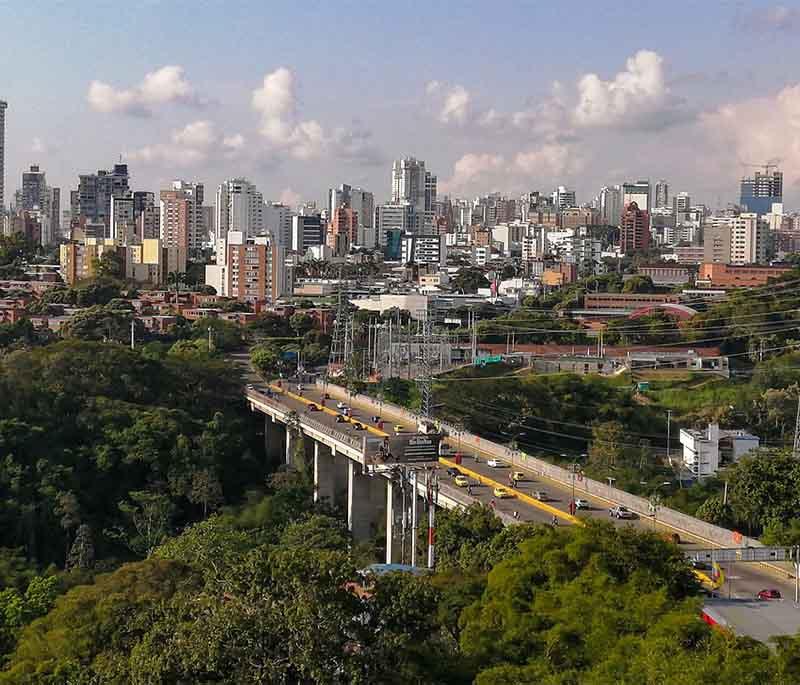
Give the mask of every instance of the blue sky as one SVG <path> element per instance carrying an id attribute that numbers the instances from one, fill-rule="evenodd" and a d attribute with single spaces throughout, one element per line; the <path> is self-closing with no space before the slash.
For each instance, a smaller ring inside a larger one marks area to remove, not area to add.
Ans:
<path id="1" fill-rule="evenodd" d="M 74 188 L 78 174 L 110 166 L 121 154 L 130 165 L 136 188 L 156 190 L 175 176 L 203 180 L 211 190 L 226 176 L 247 175 L 272 199 L 323 199 L 327 187 L 343 182 L 359 183 L 374 191 L 379 202 L 388 195 L 390 159 L 405 155 L 421 156 L 438 175 L 442 188 L 460 196 L 497 190 L 513 193 L 565 184 L 577 187 L 579 200 L 588 201 L 602 185 L 640 177 L 667 178 L 675 191 L 686 190 L 712 206 L 734 200 L 743 164 L 779 158 L 786 175 L 788 208 L 800 208 L 800 67 L 796 46 L 800 40 L 800 4 L 677 2 L 598 3 L 582 2 L 348 2 L 52 3 L 0 3 L 1 98 L 8 100 L 6 182 L 12 191 L 27 164 L 40 162 L 52 184 Z"/>

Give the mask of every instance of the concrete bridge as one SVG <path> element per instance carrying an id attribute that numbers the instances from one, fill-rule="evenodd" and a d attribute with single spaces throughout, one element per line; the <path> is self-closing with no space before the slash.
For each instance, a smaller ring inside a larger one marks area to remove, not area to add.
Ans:
<path id="1" fill-rule="evenodd" d="M 402 561 L 404 541 L 407 541 L 412 559 L 416 560 L 417 529 L 421 511 L 420 502 L 433 502 L 433 506 L 452 508 L 469 506 L 473 499 L 449 483 L 439 483 L 435 442 L 430 441 L 435 451 L 427 458 L 404 459 L 407 454 L 415 455 L 416 443 L 426 440 L 408 427 L 399 434 L 389 433 L 368 423 L 367 419 L 346 418 L 329 406 L 335 402 L 322 396 L 310 398 L 277 386 L 250 385 L 245 392 L 252 411 L 263 413 L 266 455 L 291 467 L 299 455 L 297 441 L 301 439 L 306 463 L 313 464 L 314 501 L 327 501 L 346 510 L 349 529 L 355 541 L 363 541 L 386 529 L 386 564 Z"/>

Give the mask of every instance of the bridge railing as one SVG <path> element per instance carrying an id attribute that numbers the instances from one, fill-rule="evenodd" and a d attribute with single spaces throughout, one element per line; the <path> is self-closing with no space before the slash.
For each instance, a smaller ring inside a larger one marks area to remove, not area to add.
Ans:
<path id="1" fill-rule="evenodd" d="M 305 415 L 298 413 L 301 426 L 305 425 L 329 436 L 357 450 L 364 451 L 365 446 L 363 438 L 350 435 L 342 431 L 337 430 Z M 281 413 L 286 414 L 290 413 L 292 410 L 275 398 L 267 395 L 267 394 L 256 389 L 247 389 L 247 395 L 248 399 L 268 406 Z"/>

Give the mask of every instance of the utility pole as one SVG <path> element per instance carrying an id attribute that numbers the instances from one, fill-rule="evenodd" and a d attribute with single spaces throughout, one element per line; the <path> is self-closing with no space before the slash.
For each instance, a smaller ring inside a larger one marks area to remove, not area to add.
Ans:
<path id="1" fill-rule="evenodd" d="M 433 472 L 426 472 L 426 488 L 428 507 L 428 568 L 433 570 L 435 562 L 435 509 L 438 498 L 438 480 Z"/>
<path id="2" fill-rule="evenodd" d="M 794 436 L 793 449 L 792 453 L 794 458 L 800 458 L 800 395 L 798 398 L 798 405 L 796 419 L 795 431 Z"/>
<path id="3" fill-rule="evenodd" d="M 209 355 L 212 351 L 213 344 L 212 341 L 212 334 L 213 330 L 211 326 L 209 326 L 207 330 L 208 330 L 208 349 Z"/>
<path id="4" fill-rule="evenodd" d="M 417 544 L 418 522 L 418 505 L 417 482 L 417 470 L 411 471 L 411 495 L 412 499 L 411 510 L 411 566 L 415 568 L 417 561 Z"/>
<path id="5" fill-rule="evenodd" d="M 666 448 L 668 461 L 669 461 L 671 465 L 671 444 L 670 440 L 671 420 L 671 416 L 672 410 L 668 409 L 667 412 L 667 427 Z"/>
<path id="6" fill-rule="evenodd" d="M 135 318 L 131 318 L 130 335 L 130 342 L 131 350 L 135 350 Z"/>

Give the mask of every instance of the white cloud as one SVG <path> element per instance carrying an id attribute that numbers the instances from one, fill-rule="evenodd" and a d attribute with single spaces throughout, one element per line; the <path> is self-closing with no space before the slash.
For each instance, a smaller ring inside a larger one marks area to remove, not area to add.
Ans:
<path id="1" fill-rule="evenodd" d="M 32 141 L 31 147 L 31 151 L 35 154 L 44 154 L 49 151 L 49 146 L 39 137 L 34 137 Z"/>
<path id="2" fill-rule="evenodd" d="M 291 155 L 299 159 L 309 159 L 320 156 L 326 147 L 325 133 L 321 125 L 316 120 L 299 121 L 297 117 L 293 73 L 285 67 L 281 67 L 265 76 L 261 87 L 253 92 L 251 102 L 253 107 L 261 116 L 260 134 L 274 147 L 288 150 Z"/>
<path id="3" fill-rule="evenodd" d="M 441 191 L 449 193 L 461 192 L 487 182 L 503 168 L 505 161 L 503 155 L 484 153 L 467 153 L 455 162 L 452 176 L 440 184 Z"/>
<path id="4" fill-rule="evenodd" d="M 239 134 L 236 134 L 224 137 L 223 139 L 223 146 L 231 150 L 241 150 L 244 146 L 246 141 L 243 135 Z"/>
<path id="5" fill-rule="evenodd" d="M 541 179 L 554 178 L 579 172 L 583 167 L 583 159 L 577 156 L 572 146 L 551 142 L 530 150 L 518 153 L 515 158 L 514 163 L 517 170 L 525 174 Z"/>
<path id="6" fill-rule="evenodd" d="M 615 76 L 613 80 L 604 81 L 597 74 L 591 73 L 584 75 L 578 82 L 578 103 L 573 112 L 574 122 L 581 126 L 612 126 L 623 123 L 630 123 L 639 115 L 656 113 L 666 106 L 670 106 L 669 89 L 666 83 L 663 67 L 663 58 L 654 51 L 641 50 L 626 61 L 626 69 Z"/>
<path id="7" fill-rule="evenodd" d="M 716 155 L 729 166 L 733 164 L 758 164 L 779 160 L 790 184 L 800 184 L 800 83 L 786 86 L 774 96 L 761 97 L 726 105 L 701 116 L 701 123 L 706 133 L 717 145 Z M 736 157 L 725 159 L 725 152 Z"/>
<path id="8" fill-rule="evenodd" d="M 743 13 L 739 16 L 736 22 L 739 28 L 746 31 L 765 32 L 791 32 L 800 28 L 800 9 L 783 5 L 776 5 L 766 7 L 760 6 Z"/>
<path id="9" fill-rule="evenodd" d="M 217 133 L 215 125 L 208 120 L 200 120 L 188 124 L 181 129 L 174 131 L 168 142 L 145 146 L 127 154 L 131 160 L 152 163 L 174 164 L 180 166 L 192 166 L 217 157 L 223 152 L 227 152 L 229 156 L 241 150 L 245 142 L 241 135 L 223 136 Z"/>
<path id="10" fill-rule="evenodd" d="M 462 85 L 454 85 L 446 95 L 444 101 L 439 117 L 440 121 L 446 124 L 452 122 L 462 124 L 466 122 L 469 115 L 470 94 Z"/>
<path id="11" fill-rule="evenodd" d="M 296 159 L 305 160 L 315 159 L 328 154 L 350 161 L 370 163 L 379 156 L 372 146 L 369 132 L 360 127 L 352 130 L 337 128 L 330 132 L 316 119 L 302 119 L 298 113 L 294 73 L 286 67 L 281 67 L 265 75 L 261 87 L 252 92 L 251 106 L 260 116 L 260 133 L 272 150 L 284 150 Z"/>
<path id="12" fill-rule="evenodd" d="M 301 195 L 288 186 L 281 193 L 278 199 L 280 203 L 290 207 L 296 207 L 300 203 L 301 199 Z"/>
<path id="13" fill-rule="evenodd" d="M 201 103 L 189 81 L 185 78 L 183 67 L 175 65 L 168 65 L 147 74 L 139 85 L 132 88 L 119 90 L 108 84 L 95 80 L 90 83 L 87 98 L 90 105 L 95 111 L 106 113 L 121 113 L 130 115 L 151 116 L 155 106 L 173 103 L 197 106 Z"/>
<path id="14" fill-rule="evenodd" d="M 474 117 L 471 106 L 472 98 L 470 93 L 464 86 L 457 84 L 449 85 L 433 79 L 427 83 L 425 89 L 426 94 L 432 102 L 437 111 L 437 118 L 441 123 L 463 125 Z"/>
<path id="15" fill-rule="evenodd" d="M 187 125 L 182 129 L 174 133 L 173 140 L 174 144 L 190 148 L 208 148 L 216 139 L 216 135 L 213 123 L 206 120 L 191 123 Z"/>

